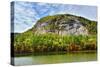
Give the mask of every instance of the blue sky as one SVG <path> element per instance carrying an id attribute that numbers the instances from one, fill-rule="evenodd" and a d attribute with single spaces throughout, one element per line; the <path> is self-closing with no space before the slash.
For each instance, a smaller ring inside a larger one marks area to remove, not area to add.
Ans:
<path id="1" fill-rule="evenodd" d="M 37 20 L 38 20 L 43 17 L 50 15 L 61 14 L 71 14 L 84 17 L 91 20 L 95 20 L 96 22 L 97 18 L 97 7 L 95 6 L 78 5 L 65 4 L 61 4 L 47 3 L 43 3 L 29 2 L 15 1 L 17 2 L 14 2 L 14 22 L 11 22 L 11 25 L 14 26 L 14 30 L 11 30 L 11 32 L 23 32 L 33 27 Z M 11 17 L 12 18 L 13 20 L 13 17 Z"/>

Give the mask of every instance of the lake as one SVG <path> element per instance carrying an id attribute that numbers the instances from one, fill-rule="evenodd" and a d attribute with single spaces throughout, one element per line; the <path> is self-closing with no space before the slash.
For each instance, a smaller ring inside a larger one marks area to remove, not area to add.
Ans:
<path id="1" fill-rule="evenodd" d="M 74 52 L 70 53 L 63 54 L 49 55 L 41 55 L 33 56 L 35 55 L 25 56 L 15 57 L 14 60 L 14 65 L 20 66 L 25 65 L 31 65 L 44 64 L 50 64 L 54 63 L 52 64 L 57 63 L 64 63 L 75 62 L 79 62 L 92 61 L 96 61 L 97 59 L 97 53 L 95 52 Z"/>

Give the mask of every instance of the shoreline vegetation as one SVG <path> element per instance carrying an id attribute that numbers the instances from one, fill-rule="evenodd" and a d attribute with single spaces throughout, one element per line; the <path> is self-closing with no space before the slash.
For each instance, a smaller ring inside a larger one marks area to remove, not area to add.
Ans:
<path id="1" fill-rule="evenodd" d="M 28 33 L 24 33 L 16 35 L 14 39 L 14 50 L 15 56 L 19 54 L 19 55 L 23 54 L 21 55 L 36 54 L 36 55 L 39 54 L 37 55 L 41 54 L 41 55 L 46 53 L 48 54 L 52 53 L 50 54 L 57 54 L 61 53 L 59 54 L 63 53 L 61 54 L 65 53 L 63 54 L 70 52 L 88 52 L 95 51 L 96 53 L 97 47 L 97 41 L 96 43 L 97 36 L 95 35 L 90 35 L 86 36 L 80 35 L 74 36 L 76 35 L 69 35 L 63 36 L 56 34 L 49 33 L 45 34 L 40 34 L 38 35 L 31 32 L 33 34 L 30 34 L 30 32 Z M 24 37 L 21 37 L 22 34 Z"/>
<path id="2" fill-rule="evenodd" d="M 86 54 L 93 53 L 97 53 L 97 50 L 85 50 L 83 51 L 74 51 L 68 52 L 64 51 L 62 52 L 63 51 L 55 52 L 39 52 L 35 53 L 37 52 L 33 53 L 20 53 L 22 54 L 17 53 L 19 54 L 15 53 L 14 55 L 15 57 L 28 56 L 32 56 L 30 55 L 35 56 L 50 55 L 60 55 L 72 53 L 73 54 L 78 54 L 82 53 L 80 54 L 88 53 Z"/>

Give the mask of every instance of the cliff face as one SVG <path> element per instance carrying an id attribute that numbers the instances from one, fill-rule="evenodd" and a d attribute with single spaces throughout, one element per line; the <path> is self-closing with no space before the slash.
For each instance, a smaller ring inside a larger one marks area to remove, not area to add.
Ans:
<path id="1" fill-rule="evenodd" d="M 81 20 L 81 19 L 85 19 L 84 18 L 72 15 L 68 15 L 64 14 L 62 15 L 48 16 L 40 19 L 36 24 L 37 25 L 35 25 L 33 30 L 35 30 L 35 33 L 38 34 L 54 33 L 61 35 L 88 35 L 90 31 L 88 28 L 89 25 L 86 24 L 90 24 L 88 22 L 84 21 L 83 23 Z M 93 23 L 88 20 L 90 23 L 91 25 L 91 23 Z M 95 23 L 97 22 L 92 22 Z"/>

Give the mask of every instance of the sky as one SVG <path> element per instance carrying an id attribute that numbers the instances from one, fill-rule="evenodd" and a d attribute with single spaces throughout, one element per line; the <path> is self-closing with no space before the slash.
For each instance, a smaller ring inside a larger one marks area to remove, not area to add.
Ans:
<path id="1" fill-rule="evenodd" d="M 52 3 L 47 3 L 31 2 L 16 1 L 12 3 L 11 2 L 11 7 L 14 7 L 14 9 L 11 8 L 11 25 L 12 27 L 11 32 L 18 33 L 24 32 L 25 31 L 33 27 L 34 25 L 37 21 L 38 20 L 43 17 L 50 15 L 61 14 L 70 14 L 84 17 L 90 20 L 94 20 L 97 21 L 97 7 L 95 6 L 79 5 L 65 4 L 60 4 L 54 3 L 56 4 Z"/>

